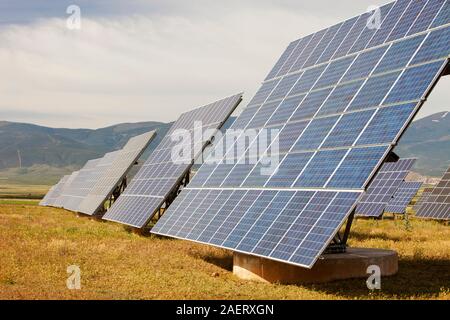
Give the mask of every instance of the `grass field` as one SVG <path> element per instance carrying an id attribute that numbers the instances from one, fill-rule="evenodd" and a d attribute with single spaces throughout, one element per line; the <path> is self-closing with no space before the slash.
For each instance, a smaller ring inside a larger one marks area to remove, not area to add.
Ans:
<path id="1" fill-rule="evenodd" d="M 145 237 L 134 233 L 121 225 L 93 220 L 59 209 L 45 208 L 23 203 L 0 204 L 0 299 L 450 299 L 450 227 L 437 222 L 412 219 L 408 228 L 403 220 L 356 220 L 349 243 L 353 246 L 394 249 L 400 253 L 400 270 L 397 276 L 382 279 L 382 290 L 372 293 L 367 289 L 364 278 L 319 285 L 290 286 L 249 282 L 238 279 L 232 273 L 232 254 L 228 251 L 189 242 L 151 236 Z M 68 265 L 78 265 L 81 269 L 81 290 L 74 291 L 66 289 L 67 269 Z"/>
<path id="2" fill-rule="evenodd" d="M 0 184 L 0 199 L 10 199 L 37 200 L 42 199 L 45 194 L 46 194 L 50 187 L 43 185 L 36 185 L 4 184 Z"/>

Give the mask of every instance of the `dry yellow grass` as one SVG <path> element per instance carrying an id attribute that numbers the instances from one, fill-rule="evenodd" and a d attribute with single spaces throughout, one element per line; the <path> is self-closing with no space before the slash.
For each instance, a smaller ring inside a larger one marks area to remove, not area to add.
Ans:
<path id="1" fill-rule="evenodd" d="M 21 204 L 2 204 L 0 208 L 0 299 L 362 299 L 450 299 L 450 227 L 436 222 L 411 220 L 411 231 L 406 230 L 404 220 L 386 220 L 380 221 L 356 220 L 351 239 L 351 246 L 386 248 L 397 250 L 400 255 L 400 271 L 397 276 L 383 279 L 381 292 L 370 293 L 363 279 L 336 282 L 322 285 L 290 286 L 246 282 L 235 277 L 231 272 L 232 258 L 231 252 L 189 242 L 155 237 L 142 237 L 117 224 L 101 222 L 78 216 L 67 211 Z M 82 273 L 82 289 L 77 292 L 66 289 L 66 268 L 70 265 L 80 265 Z"/>
<path id="2" fill-rule="evenodd" d="M 0 184 L 0 199 L 41 199 L 48 191 L 50 187 L 43 185 L 24 185 L 4 184 Z"/>

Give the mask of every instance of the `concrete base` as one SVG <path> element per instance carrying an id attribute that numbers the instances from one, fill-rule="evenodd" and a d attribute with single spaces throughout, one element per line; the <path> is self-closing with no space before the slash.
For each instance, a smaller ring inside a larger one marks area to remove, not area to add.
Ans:
<path id="1" fill-rule="evenodd" d="M 367 273 L 367 268 L 372 265 L 376 265 L 380 267 L 382 276 L 390 276 L 395 275 L 398 271 L 398 254 L 394 251 L 377 249 L 355 248 L 349 248 L 346 253 L 325 255 L 319 259 L 312 269 L 308 269 L 249 255 L 238 253 L 234 253 L 233 262 L 233 273 L 241 279 L 272 283 L 293 284 L 324 283 L 339 280 L 358 278 L 367 278 L 371 275 Z"/>

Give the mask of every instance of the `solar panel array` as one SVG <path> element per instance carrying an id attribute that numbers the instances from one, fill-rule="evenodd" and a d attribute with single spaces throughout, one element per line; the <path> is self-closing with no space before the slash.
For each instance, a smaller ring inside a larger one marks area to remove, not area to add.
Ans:
<path id="1" fill-rule="evenodd" d="M 66 175 L 67 176 L 63 176 L 57 184 L 51 188 L 44 198 L 44 204 L 40 205 L 47 206 L 54 206 L 57 200 L 61 194 L 61 192 L 70 176 Z"/>
<path id="2" fill-rule="evenodd" d="M 236 155 L 233 165 L 224 160 L 216 164 L 204 164 L 188 187 L 184 189 L 153 229 L 152 233 L 198 242 L 305 267 L 311 268 L 352 212 L 365 188 L 420 107 L 446 66 L 450 48 L 448 5 L 446 1 L 410 1 L 400 0 L 381 7 L 382 24 L 380 29 L 369 28 L 366 23 L 375 12 L 369 12 L 293 42 L 288 47 L 265 80 L 262 86 L 231 128 L 238 129 L 279 129 L 280 155 L 281 163 L 271 175 L 261 174 L 265 158 L 253 165 L 248 149 Z M 236 145 L 227 149 L 234 152 Z"/>
<path id="3" fill-rule="evenodd" d="M 385 211 L 391 213 L 402 214 L 406 213 L 407 208 L 410 204 L 414 197 L 415 197 L 423 184 L 420 182 L 403 182 L 400 186 L 396 192 L 394 196 L 386 207 Z"/>
<path id="4" fill-rule="evenodd" d="M 123 149 L 105 154 L 103 158 L 88 161 L 82 169 L 62 178 L 58 184 L 51 188 L 44 198 L 39 204 L 43 206 L 52 206 L 83 213 L 92 214 L 89 206 L 98 202 L 98 206 L 101 207 L 105 201 L 127 174 L 133 165 L 145 150 L 156 134 L 153 131 L 131 138 Z M 86 205 L 85 199 L 90 200 Z"/>
<path id="5" fill-rule="evenodd" d="M 181 180 L 189 171 L 194 161 L 206 146 L 214 133 L 210 129 L 219 130 L 241 101 L 243 94 L 238 94 L 182 114 L 156 149 L 138 172 L 124 192 L 103 217 L 104 219 L 121 223 L 139 228 L 144 227 L 154 215 Z M 183 155 L 181 159 L 172 159 L 172 153 L 180 142 L 173 139 L 180 130 L 186 130 L 190 139 L 186 144 L 191 153 Z M 202 137 L 196 137 L 196 129 L 201 129 Z M 199 124 L 201 127 L 196 128 Z"/>
<path id="6" fill-rule="evenodd" d="M 76 178 L 72 182 L 69 187 L 64 190 L 61 195 L 63 206 L 66 209 L 74 212 L 78 211 L 78 207 L 81 202 L 87 195 L 92 188 L 95 183 L 97 177 L 100 170 L 97 170 L 97 166 L 102 159 L 95 159 L 87 162 L 83 168 L 79 172 Z"/>
<path id="7" fill-rule="evenodd" d="M 56 185 L 53 185 L 48 191 L 44 197 L 40 202 L 39 205 L 42 206 L 47 206 L 49 202 L 49 199 L 52 197 L 56 187 Z"/>
<path id="8" fill-rule="evenodd" d="M 356 215 L 368 217 L 379 217 L 383 215 L 386 207 L 398 189 L 403 183 L 409 172 L 415 163 L 417 159 L 402 159 L 396 162 L 388 162 L 384 164 L 371 183 L 367 191 L 362 198 L 356 209 Z"/>
<path id="9" fill-rule="evenodd" d="M 61 187 L 59 197 L 54 201 L 53 206 L 59 208 L 63 208 L 65 203 L 66 197 L 65 199 L 64 195 L 70 188 L 73 182 L 76 180 L 79 173 L 79 171 L 76 171 L 69 175 L 69 176 L 63 187 Z"/>
<path id="10" fill-rule="evenodd" d="M 98 177 L 89 193 L 78 206 L 78 211 L 85 214 L 92 215 L 96 214 L 103 209 L 104 202 L 108 199 L 126 176 L 131 168 L 141 156 L 155 136 L 155 132 L 151 131 L 137 136 L 130 139 L 124 147 L 120 150 L 117 153 L 107 166 L 105 166 L 105 171 Z"/>
<path id="11" fill-rule="evenodd" d="M 416 203 L 414 207 L 414 211 L 417 212 L 422 205 L 422 204 L 426 202 L 428 198 L 431 194 L 433 190 L 433 188 L 425 188 L 422 193 L 420 197 Z"/>
<path id="12" fill-rule="evenodd" d="M 450 220 L 450 167 L 438 185 L 435 187 L 427 199 L 423 202 L 421 206 L 418 210 L 416 216 L 424 218 L 428 218 L 440 220 Z"/>

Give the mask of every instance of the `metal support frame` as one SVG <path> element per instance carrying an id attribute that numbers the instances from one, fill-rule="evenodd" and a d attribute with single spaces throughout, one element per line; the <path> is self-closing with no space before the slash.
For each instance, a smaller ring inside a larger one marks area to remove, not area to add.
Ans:
<path id="1" fill-rule="evenodd" d="M 156 212 L 153 219 L 154 220 L 158 221 L 162 216 L 167 209 L 173 202 L 180 193 L 182 189 L 188 185 L 190 181 L 191 174 L 191 170 L 188 170 L 188 171 L 176 186 L 166 199 L 162 206 L 156 210 Z"/>
<path id="2" fill-rule="evenodd" d="M 124 177 L 120 183 L 103 203 L 102 209 L 95 215 L 100 217 L 104 215 L 106 212 L 111 206 L 120 196 L 125 190 L 127 186 L 127 177 Z"/>
<path id="3" fill-rule="evenodd" d="M 347 243 L 354 218 L 356 212 L 356 208 L 355 208 L 350 215 L 347 220 L 345 228 L 343 233 L 338 232 L 334 238 L 332 243 L 328 246 L 324 253 L 325 254 L 332 254 L 345 253 L 347 248 Z"/>

